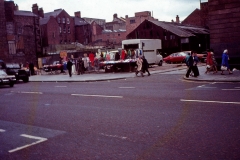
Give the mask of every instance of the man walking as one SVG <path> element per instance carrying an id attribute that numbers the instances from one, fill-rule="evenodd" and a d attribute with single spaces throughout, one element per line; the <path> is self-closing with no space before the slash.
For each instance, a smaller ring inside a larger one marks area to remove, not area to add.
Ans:
<path id="1" fill-rule="evenodd" d="M 142 59 L 143 60 L 142 67 L 143 74 L 144 72 L 145 74 L 145 70 L 148 74 L 149 77 L 150 75 L 149 69 L 148 71 L 149 65 L 147 60 L 144 55 Z"/>
<path id="2" fill-rule="evenodd" d="M 72 66 L 73 64 L 70 59 L 68 59 L 67 66 L 68 71 L 70 78 L 72 75 Z"/>
<path id="3" fill-rule="evenodd" d="M 191 54 L 190 57 L 189 57 L 187 62 L 188 66 L 188 69 L 186 74 L 186 78 L 189 78 L 190 73 L 193 71 L 193 64 L 194 62 L 193 57 L 193 53 L 191 50 Z"/>

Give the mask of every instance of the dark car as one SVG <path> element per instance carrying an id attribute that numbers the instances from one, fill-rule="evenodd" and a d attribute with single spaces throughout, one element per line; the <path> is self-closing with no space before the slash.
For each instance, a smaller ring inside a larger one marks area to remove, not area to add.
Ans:
<path id="1" fill-rule="evenodd" d="M 11 75 L 7 75 L 7 73 L 2 69 L 0 69 L 0 85 L 10 85 L 8 86 L 13 87 L 16 82 L 16 80 L 15 76 Z"/>
<path id="2" fill-rule="evenodd" d="M 22 80 L 24 82 L 28 82 L 29 80 L 29 78 L 30 74 L 28 70 L 22 69 L 21 68 L 19 64 L 15 63 L 5 63 L 4 61 L 0 60 L 0 69 L 4 69 L 8 75 L 14 75 L 17 81 L 20 80 Z"/>

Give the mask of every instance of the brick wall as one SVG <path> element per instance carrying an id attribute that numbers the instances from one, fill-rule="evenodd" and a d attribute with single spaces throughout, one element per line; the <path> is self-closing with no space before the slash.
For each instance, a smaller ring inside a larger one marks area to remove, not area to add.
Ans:
<path id="1" fill-rule="evenodd" d="M 210 40 L 211 46 L 214 50 L 217 56 L 220 57 L 224 49 L 228 49 L 230 57 L 240 57 L 240 1 L 238 0 L 209 0 L 209 25 L 211 38 Z M 238 62 L 233 62 L 240 64 L 239 60 Z"/>
<path id="2" fill-rule="evenodd" d="M 6 24 L 4 8 L 4 0 L 0 0 L 0 51 L 1 49 L 0 55 L 0 59 L 5 60 L 7 55 L 8 55 L 7 42 Z"/>

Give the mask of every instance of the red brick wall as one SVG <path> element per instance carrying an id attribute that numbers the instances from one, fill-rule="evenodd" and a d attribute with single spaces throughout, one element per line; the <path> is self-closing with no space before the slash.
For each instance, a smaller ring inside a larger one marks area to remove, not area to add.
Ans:
<path id="1" fill-rule="evenodd" d="M 216 54 L 220 57 L 224 49 L 228 49 L 229 51 L 229 55 L 233 57 L 240 57 L 240 1 L 238 0 L 209 0 L 209 18 L 210 38 L 211 48 L 213 48 Z"/>
<path id="2" fill-rule="evenodd" d="M 1 50 L 0 55 L 0 59 L 4 60 L 8 57 L 5 57 L 8 55 L 7 42 L 7 37 L 6 26 L 6 22 L 4 8 L 4 0 L 0 0 L 0 52 Z"/>
<path id="3" fill-rule="evenodd" d="M 91 25 L 89 24 L 85 25 L 77 26 L 75 27 L 76 41 L 82 44 L 87 44 L 92 42 L 92 38 Z"/>

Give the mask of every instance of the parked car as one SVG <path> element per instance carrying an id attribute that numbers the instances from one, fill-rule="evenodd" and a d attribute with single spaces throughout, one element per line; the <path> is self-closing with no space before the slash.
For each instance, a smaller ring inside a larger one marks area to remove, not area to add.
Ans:
<path id="1" fill-rule="evenodd" d="M 62 63 L 61 65 L 59 61 L 54 61 L 53 64 L 49 65 L 45 65 L 44 64 L 43 69 L 45 72 L 60 71 L 63 69 L 63 65 Z"/>
<path id="2" fill-rule="evenodd" d="M 185 59 L 188 53 L 190 53 L 190 51 L 182 51 L 184 52 L 179 52 L 173 53 L 168 56 L 162 59 L 167 63 L 185 63 Z"/>
<path id="3" fill-rule="evenodd" d="M 14 75 L 17 81 L 19 80 L 23 80 L 24 83 L 25 81 L 25 83 L 29 81 L 29 77 L 30 75 L 29 70 L 23 69 L 22 69 L 19 64 L 15 63 L 5 63 L 4 61 L 0 60 L 0 66 L 1 66 L 0 68 L 5 70 L 5 72 L 9 75 Z"/>
<path id="4" fill-rule="evenodd" d="M 0 69 L 0 85 L 10 85 L 8 86 L 13 87 L 16 82 L 16 79 L 14 75 L 7 75 L 7 73 L 2 69 Z"/>

